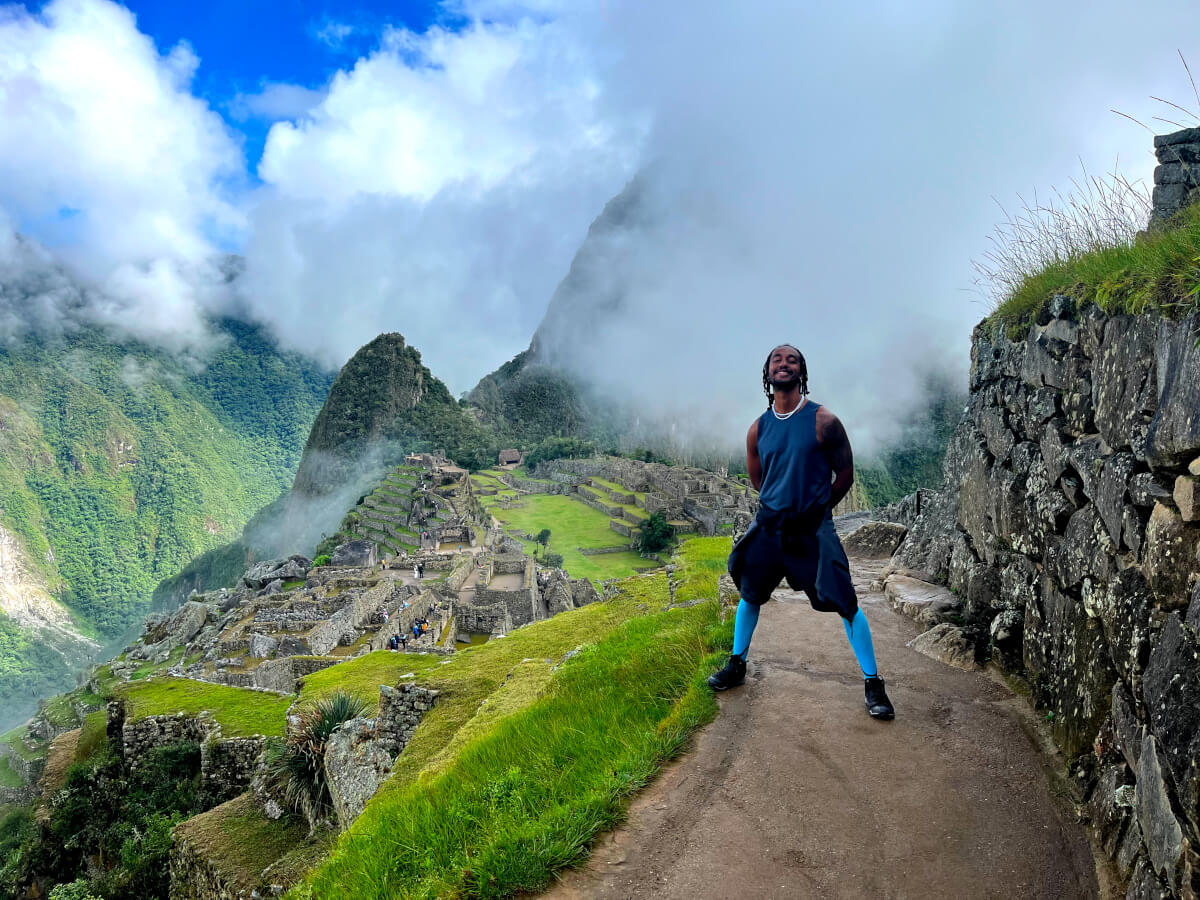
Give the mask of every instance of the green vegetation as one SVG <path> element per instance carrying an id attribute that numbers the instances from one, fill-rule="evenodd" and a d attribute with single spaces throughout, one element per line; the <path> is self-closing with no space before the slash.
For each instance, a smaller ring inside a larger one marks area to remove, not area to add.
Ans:
<path id="1" fill-rule="evenodd" d="M 562 556 L 564 566 L 572 576 L 600 580 L 628 576 L 647 562 L 634 552 L 587 555 L 579 552 L 580 548 L 590 549 L 615 546 L 621 543 L 622 537 L 610 529 L 607 515 L 567 496 L 546 494 L 531 494 L 521 497 L 520 505 L 508 508 L 489 503 L 497 498 L 483 497 L 484 504 L 506 529 L 517 534 L 536 534 L 544 527 L 553 526 L 548 550 Z M 531 541 L 523 541 L 528 552 L 532 553 L 536 545 Z"/>
<path id="2" fill-rule="evenodd" d="M 309 825 L 310 835 L 332 811 L 333 803 L 326 778 L 324 760 L 327 742 L 335 730 L 349 720 L 362 715 L 367 707 L 366 702 L 344 691 L 338 691 L 319 699 L 307 708 L 300 711 L 298 725 L 290 731 L 286 740 L 276 738 L 269 741 L 264 755 L 266 778 L 275 790 L 285 809 L 302 816 Z"/>
<path id="3" fill-rule="evenodd" d="M 727 537 L 707 537 L 688 540 L 680 546 L 675 557 L 676 569 L 675 576 L 678 581 L 674 598 L 676 603 L 688 602 L 702 598 L 718 597 L 718 579 L 726 572 L 728 558 L 732 548 L 732 539 Z"/>
<path id="4" fill-rule="evenodd" d="M 69 689 L 73 683 L 73 676 L 58 653 L 0 611 L 0 706 L 57 691 Z M 6 716 L 1 716 L 0 722 L 12 720 Z M 22 705 L 22 712 L 29 708 Z"/>
<path id="5" fill-rule="evenodd" d="M 126 716 L 131 721 L 150 716 L 180 713 L 195 715 L 208 710 L 222 729 L 222 737 L 229 738 L 257 735 L 275 736 L 284 734 L 285 714 L 291 702 L 290 698 L 252 690 L 173 677 L 157 677 L 139 681 L 132 681 L 117 688 L 114 694 L 126 701 Z"/>
<path id="6" fill-rule="evenodd" d="M 166 896 L 169 880 L 168 860 L 173 826 L 204 808 L 200 793 L 200 752 L 197 744 L 185 742 L 154 749 L 135 773 L 128 772 L 116 756 L 103 752 L 88 762 L 70 767 L 64 787 L 55 793 L 50 805 L 49 820 L 44 829 L 16 828 L 16 848 L 6 853 L 0 873 L 0 892 L 7 896 L 25 896 L 36 880 L 43 889 L 54 884 L 71 885 L 67 896 L 95 895 L 111 900 Z M 80 885 L 77 875 L 84 871 L 95 873 Z M 0 843 L 5 842 L 6 823 L 0 826 Z"/>
<path id="7" fill-rule="evenodd" d="M 1039 251 L 1035 256 L 1008 261 L 1003 284 L 1006 290 L 992 316 L 1014 339 L 1021 337 L 1055 294 L 1069 295 L 1080 307 L 1093 302 L 1107 313 L 1139 313 L 1155 309 L 1172 316 L 1183 315 L 1200 304 L 1200 206 L 1195 205 L 1181 212 L 1168 227 L 1147 232 L 1137 232 L 1144 218 L 1133 227 L 1110 231 L 1064 229 L 1058 221 L 1034 232 Z"/>
<path id="8" fill-rule="evenodd" d="M 663 512 L 658 511 L 646 518 L 637 532 L 634 545 L 639 551 L 646 553 L 657 553 L 670 547 L 674 541 L 674 530 Z"/>
<path id="9" fill-rule="evenodd" d="M 19 787 L 23 783 L 20 777 L 12 768 L 7 757 L 0 757 L 0 786 L 12 788 Z"/>
<path id="10" fill-rule="evenodd" d="M 703 679 L 729 640 L 728 627 L 717 626 L 715 602 L 680 610 L 640 613 L 639 606 L 662 610 L 667 600 L 665 575 L 630 578 L 615 600 L 569 612 L 456 656 L 416 678 L 444 692 L 399 760 L 395 774 L 296 896 L 325 896 L 335 891 L 365 897 L 501 896 L 544 888 L 557 870 L 582 860 L 596 834 L 618 822 L 627 799 L 685 746 L 692 729 L 712 717 L 717 707 Z M 551 675 L 542 658 L 556 660 L 572 646 L 581 651 Z"/>
<path id="11" fill-rule="evenodd" d="M 264 818 L 252 795 L 244 794 L 234 799 L 185 821 L 177 829 L 176 836 L 192 844 L 226 876 L 232 875 L 247 895 L 258 886 L 257 881 L 262 871 L 269 865 L 280 880 L 287 881 L 296 879 L 325 848 L 329 835 L 323 832 L 309 837 L 307 825 L 294 817 L 284 817 L 276 821 Z"/>
<path id="12" fill-rule="evenodd" d="M 176 573 L 191 559 L 229 541 L 256 510 L 274 499 L 289 483 L 310 424 L 327 392 L 330 378 L 299 355 L 280 353 L 257 327 L 225 319 L 212 324 L 220 339 L 202 371 L 161 350 L 87 326 L 50 339 L 31 334 L 0 347 L 0 351 L 0 525 L 16 534 L 28 562 L 52 592 L 70 607 L 84 632 L 107 639 L 119 635 L 147 611 L 155 584 Z M 66 686 L 67 672 L 49 648 L 23 645 L 11 620 L 0 619 L 0 703 Z"/>

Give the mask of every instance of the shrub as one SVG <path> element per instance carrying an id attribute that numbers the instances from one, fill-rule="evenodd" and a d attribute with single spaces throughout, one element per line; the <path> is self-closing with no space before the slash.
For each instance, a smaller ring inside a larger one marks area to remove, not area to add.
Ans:
<path id="1" fill-rule="evenodd" d="M 320 554 L 313 559 L 313 566 L 316 567 L 328 566 L 331 562 L 331 556 L 328 554 Z"/>
<path id="2" fill-rule="evenodd" d="M 666 549 L 671 545 L 674 539 L 674 529 L 667 520 L 663 512 L 659 511 L 649 516 L 638 531 L 637 536 L 634 541 L 634 547 L 642 553 L 656 553 Z"/>
<path id="3" fill-rule="evenodd" d="M 547 567 L 556 568 L 561 568 L 564 561 L 563 555 L 558 553 L 548 553 L 544 555 L 543 562 Z"/>
<path id="4" fill-rule="evenodd" d="M 341 691 L 317 701 L 301 713 L 299 725 L 286 740 L 274 740 L 268 743 L 264 757 L 267 779 L 282 806 L 306 819 L 311 834 L 333 808 L 323 763 L 327 739 L 346 721 L 361 716 L 368 708 L 366 701 Z"/>

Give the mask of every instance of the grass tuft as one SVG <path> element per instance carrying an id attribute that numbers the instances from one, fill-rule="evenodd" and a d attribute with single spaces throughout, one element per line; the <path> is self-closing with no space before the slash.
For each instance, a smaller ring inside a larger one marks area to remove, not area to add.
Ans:
<path id="1" fill-rule="evenodd" d="M 1086 181 L 1086 188 L 1048 204 L 1035 203 L 997 228 L 992 250 L 976 263 L 980 281 L 995 303 L 992 319 L 1002 325 L 1011 339 L 1020 338 L 1056 294 L 1069 295 L 1082 307 L 1092 302 L 1109 314 L 1125 313 L 1140 314 L 1156 309 L 1170 316 L 1184 315 L 1200 306 L 1200 204 L 1187 208 L 1163 228 L 1142 232 L 1150 206 L 1145 191 L 1116 176 Z"/>
<path id="2" fill-rule="evenodd" d="M 126 716 L 132 721 L 150 716 L 182 713 L 193 716 L 207 710 L 222 729 L 222 737 L 229 738 L 257 735 L 275 736 L 284 734 L 286 713 L 292 698 L 271 693 L 202 682 L 185 678 L 158 677 L 121 685 L 115 693 L 126 701 Z"/>

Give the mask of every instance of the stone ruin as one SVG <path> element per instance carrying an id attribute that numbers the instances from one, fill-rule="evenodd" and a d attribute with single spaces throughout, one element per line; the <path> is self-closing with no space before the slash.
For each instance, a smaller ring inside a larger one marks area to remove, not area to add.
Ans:
<path id="1" fill-rule="evenodd" d="M 609 516 L 611 529 L 626 539 L 651 513 L 662 512 L 678 534 L 695 533 L 711 535 L 745 529 L 757 509 L 757 495 L 747 484 L 706 470 L 682 466 L 670 466 L 615 457 L 598 457 L 586 459 L 560 459 L 543 462 L 536 468 L 539 480 L 525 479 L 509 474 L 500 476 L 513 487 L 534 493 L 553 493 L 574 494 L 576 498 Z"/>

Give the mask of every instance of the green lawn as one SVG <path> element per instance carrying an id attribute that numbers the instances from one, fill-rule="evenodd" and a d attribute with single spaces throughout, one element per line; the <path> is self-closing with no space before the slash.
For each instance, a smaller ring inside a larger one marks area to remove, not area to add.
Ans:
<path id="1" fill-rule="evenodd" d="M 0 736 L 0 742 L 8 744 L 16 754 L 27 760 L 32 760 L 44 755 L 44 751 L 33 751 L 27 748 L 21 739 L 26 734 L 26 725 L 21 725 Z"/>
<path id="2" fill-rule="evenodd" d="M 131 720 L 157 715 L 180 713 L 195 715 L 207 709 L 222 729 L 222 736 L 226 738 L 260 735 L 283 735 L 285 726 L 285 714 L 292 701 L 290 697 L 222 685 L 206 683 L 185 678 L 158 677 L 119 686 L 115 694 L 127 701 L 126 716 Z"/>
<path id="3" fill-rule="evenodd" d="M 578 548 L 597 548 L 618 546 L 628 541 L 609 527 L 609 516 L 565 495 L 534 494 L 523 497 L 519 506 L 507 509 L 492 505 L 491 512 L 507 529 L 535 535 L 545 527 L 552 531 L 548 550 L 563 555 L 564 565 L 572 577 L 584 577 L 595 580 L 624 577 L 634 573 L 637 568 L 653 564 L 632 552 L 589 556 L 579 552 Z M 537 546 L 534 542 L 524 541 L 526 551 L 532 553 Z"/>
<path id="4" fill-rule="evenodd" d="M 593 477 L 589 479 L 596 484 L 616 491 L 635 496 L 640 503 L 643 503 L 647 492 L 630 490 L 616 482 L 597 477 Z"/>
<path id="5" fill-rule="evenodd" d="M 727 570 L 727 563 L 733 540 L 729 537 L 702 537 L 686 541 L 678 549 L 675 560 L 677 567 L 675 575 L 679 582 L 675 594 L 675 603 L 681 603 L 700 598 L 717 597 L 719 576 Z"/>

